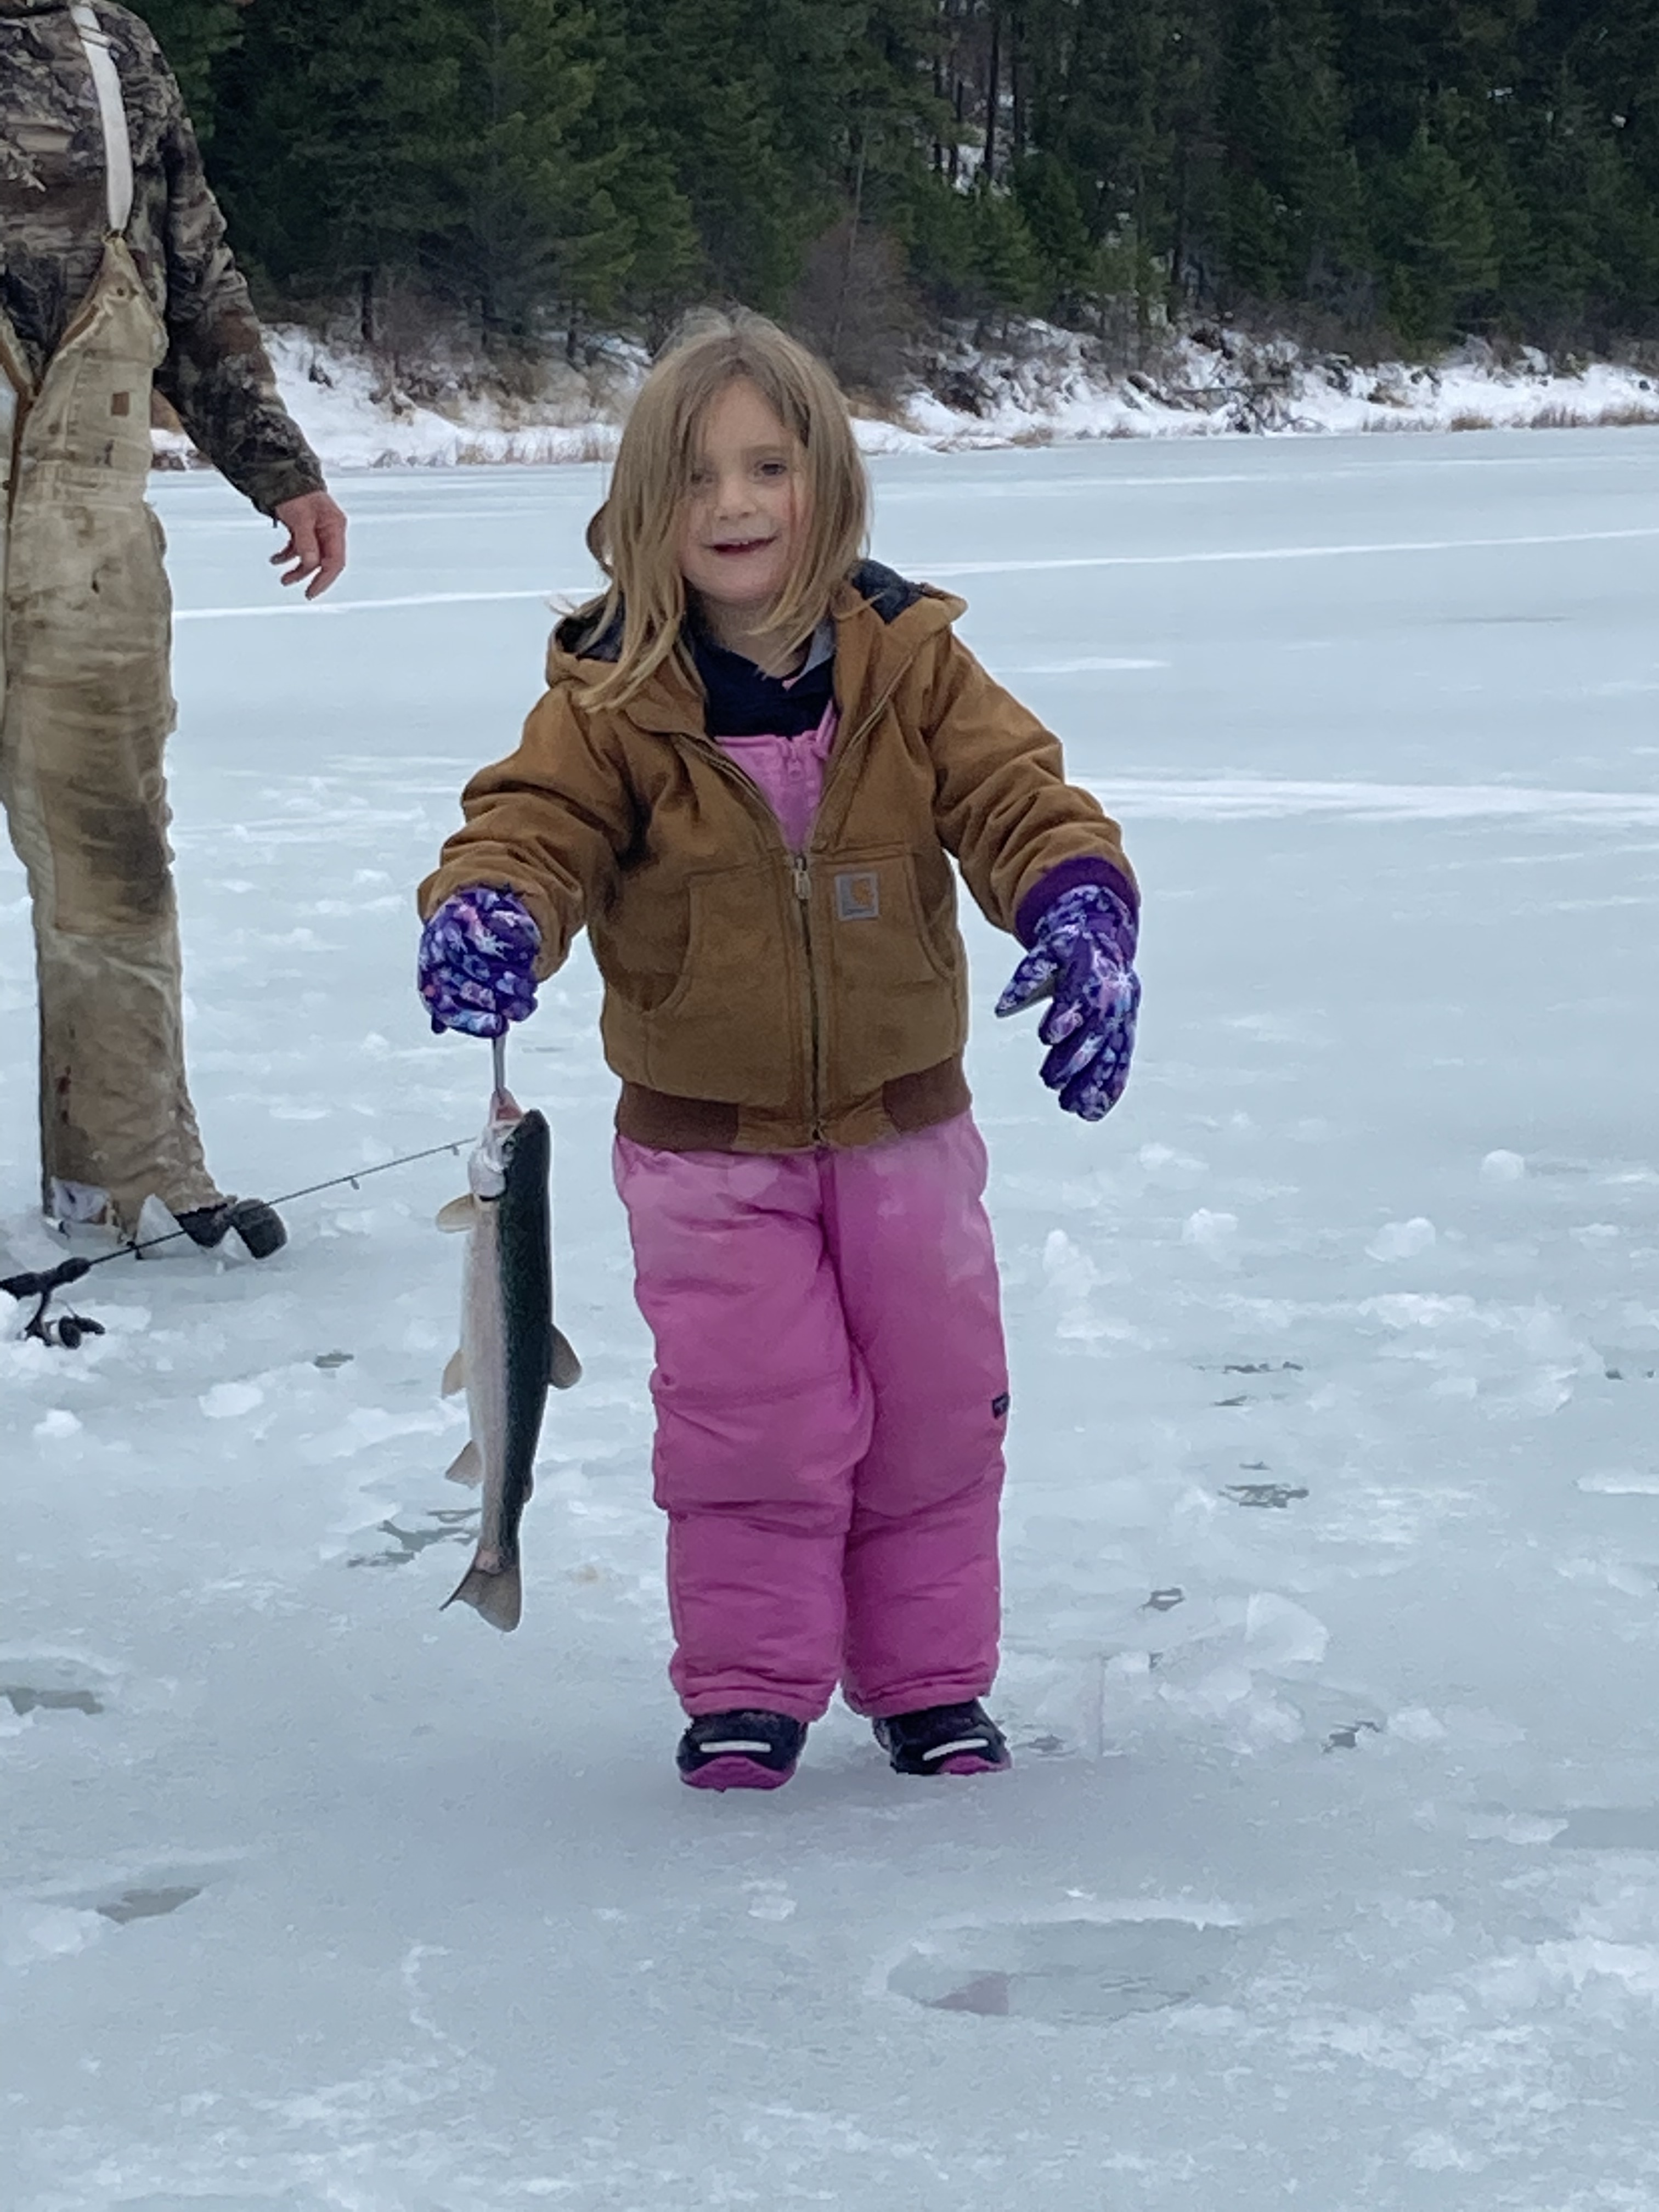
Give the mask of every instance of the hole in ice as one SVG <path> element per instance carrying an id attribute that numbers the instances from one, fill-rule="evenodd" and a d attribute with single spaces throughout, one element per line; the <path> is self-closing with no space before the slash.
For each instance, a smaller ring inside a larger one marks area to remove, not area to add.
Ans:
<path id="1" fill-rule="evenodd" d="M 1327 1753 L 1340 1749 L 1358 1749 L 1362 1734 L 1378 1735 L 1382 1734 L 1382 1724 L 1372 1719 L 1362 1719 L 1333 1729 L 1325 1739 L 1322 1748 Z"/>
<path id="2" fill-rule="evenodd" d="M 21 1683 L 0 1683 L 0 1698 L 9 1702 L 14 1713 L 21 1717 L 36 1710 L 49 1711 L 72 1711 L 95 1716 L 105 1710 L 102 1700 L 88 1689 L 40 1686 Z"/>
<path id="3" fill-rule="evenodd" d="M 20 1718 L 34 1712 L 73 1712 L 91 1717 L 106 1711 L 110 1694 L 110 1685 L 96 1665 L 52 1652 L 33 1652 L 15 1648 L 0 1656 L 0 1699 Z"/>
<path id="4" fill-rule="evenodd" d="M 167 1887 L 127 1889 L 116 1898 L 100 1902 L 92 1908 L 103 1917 L 123 1926 L 138 1919 L 168 1916 L 202 1893 L 201 1886 L 181 1886 Z"/>
<path id="5" fill-rule="evenodd" d="M 1280 1361 L 1235 1362 L 1224 1364 L 1219 1371 L 1230 1375 L 1257 1375 L 1277 1372 L 1304 1372 L 1303 1363 L 1285 1360 Z"/>
<path id="6" fill-rule="evenodd" d="M 1224 1486 L 1222 1493 L 1243 1507 L 1285 1510 L 1292 1502 L 1306 1498 L 1310 1494 L 1308 1488 L 1271 1483 L 1251 1483 Z"/>
<path id="7" fill-rule="evenodd" d="M 961 1929 L 918 1946 L 887 1978 L 891 1991 L 928 2008 L 1063 2023 L 1109 2023 L 1186 2004 L 1209 1990 L 1233 1961 L 1242 1931 L 1227 1926 L 1205 1926 L 1172 1918 L 1118 1922 L 1081 1920 Z"/>
<path id="8" fill-rule="evenodd" d="M 1153 1589 L 1142 1608 L 1161 1613 L 1169 1612 L 1185 1601 L 1185 1592 L 1179 1585 Z"/>
<path id="9" fill-rule="evenodd" d="M 1659 1851 L 1659 1807 L 1640 1808 L 1582 1808 L 1561 1814 L 1566 1824 L 1552 1840 L 1557 1849 Z"/>
<path id="10" fill-rule="evenodd" d="M 313 1364 L 319 1370 L 329 1370 L 337 1369 L 353 1361 L 355 1355 L 344 1351 L 334 1350 L 313 1357 Z"/>
<path id="11" fill-rule="evenodd" d="M 1659 1371 L 1652 1364 L 1652 1352 L 1611 1351 L 1603 1354 L 1605 1378 L 1610 1381 L 1620 1382 L 1639 1379 L 1655 1379 Z"/>

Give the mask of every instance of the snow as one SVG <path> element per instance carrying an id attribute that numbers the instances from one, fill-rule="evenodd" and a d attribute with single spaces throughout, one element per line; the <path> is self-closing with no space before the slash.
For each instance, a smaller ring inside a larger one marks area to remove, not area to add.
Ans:
<path id="1" fill-rule="evenodd" d="M 1652 1689 L 1659 1631 L 1659 1153 L 1653 1127 L 1659 436 L 1631 430 L 901 456 L 878 464 L 878 552 L 912 574 L 972 571 L 969 638 L 1066 736 L 1075 771 L 1119 809 L 1147 890 L 1142 1052 L 1127 1101 L 1100 1128 L 1066 1121 L 1037 1085 L 1032 1024 L 980 1020 L 970 1070 L 991 1148 L 1014 1373 L 1002 1716 L 1017 1771 L 960 1788 L 901 1783 L 844 1711 L 815 1729 L 799 1779 L 769 1800 L 704 1799 L 678 1787 L 645 1382 L 585 952 L 514 1048 L 514 1083 L 555 1124 L 560 1311 L 587 1378 L 553 1406 L 526 1530 L 526 1620 L 511 1639 L 438 1607 L 465 1560 L 473 1504 L 441 1480 L 464 1417 L 437 1394 L 457 1322 L 456 1254 L 431 1223 L 464 1170 L 447 1155 L 295 1201 L 284 1255 L 104 1267 L 73 1294 L 109 1331 L 73 1352 L 0 1342 L 9 1541 L 0 1571 L 1 2166 L 16 2212 L 449 2212 L 835 2204 L 855 2212 L 1315 2206 L 1322 2212 L 1597 2212 L 1659 2203 L 1659 1725 Z M 268 532 L 210 478 L 161 481 L 180 608 L 174 785 L 197 1099 L 220 1175 L 274 1195 L 476 1133 L 488 1055 L 427 1032 L 410 990 L 411 899 L 472 766 L 507 748 L 537 687 L 550 588 L 580 586 L 596 468 L 346 476 L 356 562 L 325 611 L 275 609 Z M 0 868 L 0 1244 L 8 1270 L 52 1256 L 34 1221 L 30 960 L 21 878 Z M 1012 955 L 976 918 L 969 934 L 982 1017 Z"/>
<path id="2" fill-rule="evenodd" d="M 1128 438 L 1565 427 L 1659 420 L 1659 384 L 1638 366 L 1595 361 L 1555 366 L 1533 348 L 1504 359 L 1477 341 L 1435 362 L 1358 366 L 1344 356 L 1310 353 L 1290 341 L 1259 341 L 1225 329 L 1161 337 L 1149 373 L 1112 374 L 1080 334 L 1036 321 L 1018 326 L 1000 348 L 962 339 L 946 349 L 933 380 L 976 395 L 971 406 L 948 403 L 920 378 L 885 416 L 863 415 L 854 425 L 861 448 L 872 457 Z M 363 351 L 289 325 L 266 333 L 283 400 L 330 470 L 467 464 L 605 462 L 615 455 L 623 416 L 649 363 L 642 348 L 618 338 L 600 343 L 586 368 L 546 363 L 537 394 L 507 396 L 485 363 L 464 358 L 426 360 L 405 379 L 428 397 L 414 398 L 388 368 Z M 195 460 L 189 440 L 177 431 L 155 433 L 157 454 L 175 467 Z"/>

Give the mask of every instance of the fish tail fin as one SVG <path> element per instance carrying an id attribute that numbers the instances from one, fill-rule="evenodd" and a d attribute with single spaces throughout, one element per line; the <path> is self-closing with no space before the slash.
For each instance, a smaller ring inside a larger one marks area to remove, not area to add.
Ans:
<path id="1" fill-rule="evenodd" d="M 473 1607 L 489 1624 L 506 1633 L 516 1628 L 520 1620 L 522 1599 L 520 1568 L 517 1560 L 493 1573 L 479 1565 L 476 1560 L 441 1610 L 459 1601 Z"/>

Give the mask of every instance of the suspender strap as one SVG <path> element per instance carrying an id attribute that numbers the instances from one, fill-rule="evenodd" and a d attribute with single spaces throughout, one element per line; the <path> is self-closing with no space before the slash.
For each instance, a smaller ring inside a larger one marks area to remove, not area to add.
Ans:
<path id="1" fill-rule="evenodd" d="M 70 11 L 87 57 L 98 100 L 106 152 L 107 219 L 110 234 L 118 236 L 125 232 L 133 206 L 134 180 L 131 143 L 119 78 L 108 38 L 88 0 L 76 0 Z"/>

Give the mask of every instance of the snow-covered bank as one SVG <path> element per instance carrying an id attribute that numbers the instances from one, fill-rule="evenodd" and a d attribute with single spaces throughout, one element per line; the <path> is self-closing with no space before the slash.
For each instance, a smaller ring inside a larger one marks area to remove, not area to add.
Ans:
<path id="1" fill-rule="evenodd" d="M 860 438 L 868 452 L 952 451 L 1124 437 L 1600 426 L 1659 420 L 1659 380 L 1638 366 L 1600 362 L 1558 368 L 1534 349 L 1504 361 L 1484 345 L 1468 345 L 1433 365 L 1360 365 L 1343 355 L 1310 354 L 1288 341 L 1263 342 L 1215 328 L 1162 343 L 1155 370 L 1109 374 L 1088 338 L 1036 323 L 999 351 L 946 348 L 891 410 L 860 417 Z M 510 392 L 463 358 L 431 362 L 404 383 L 363 352 L 287 327 L 270 332 L 270 348 L 285 399 L 325 463 L 333 467 L 605 461 L 614 453 L 621 421 L 647 364 L 643 349 L 619 340 L 595 348 L 582 369 L 550 363 L 533 390 Z M 185 466 L 193 456 L 182 434 L 157 432 L 158 459 Z"/>

